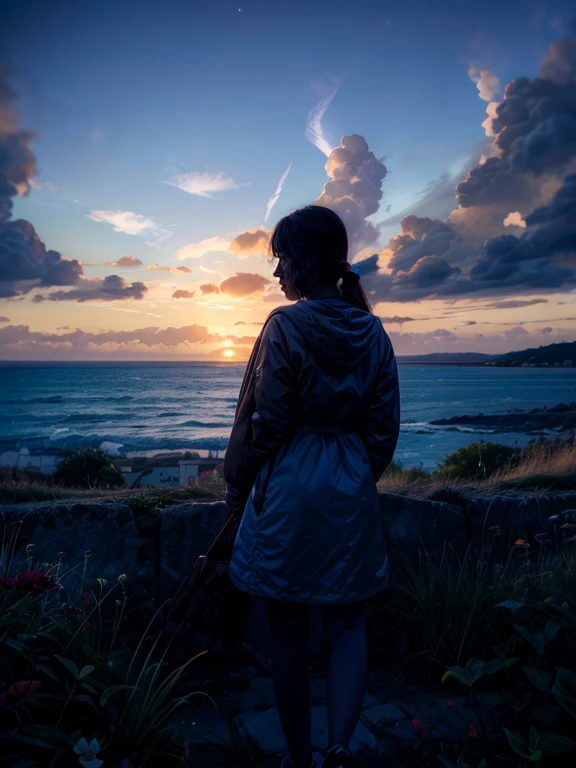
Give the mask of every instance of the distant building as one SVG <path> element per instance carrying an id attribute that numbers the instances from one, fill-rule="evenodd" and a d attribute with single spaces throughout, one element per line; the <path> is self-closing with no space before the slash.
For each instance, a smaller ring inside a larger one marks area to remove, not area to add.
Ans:
<path id="1" fill-rule="evenodd" d="M 23 448 L 18 451 L 14 450 L 6 451 L 0 454 L 0 467 L 14 467 L 21 470 L 29 470 L 48 475 L 53 474 L 63 457 L 52 454 L 30 453 L 28 448 Z"/>
<path id="2" fill-rule="evenodd" d="M 179 461 L 178 466 L 162 466 L 140 471 L 123 471 L 122 473 L 127 487 L 186 487 L 198 485 L 200 478 L 207 474 L 213 475 L 221 472 L 222 463 L 220 459 L 215 458 L 209 459 L 197 458 Z"/>

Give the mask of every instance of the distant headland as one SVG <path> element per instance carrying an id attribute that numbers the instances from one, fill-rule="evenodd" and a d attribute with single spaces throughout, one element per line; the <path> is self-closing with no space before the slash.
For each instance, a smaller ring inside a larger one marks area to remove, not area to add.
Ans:
<path id="1" fill-rule="evenodd" d="M 420 365 L 453 365 L 511 367 L 544 367 L 567 368 L 576 367 L 576 341 L 572 342 L 561 342 L 524 350 L 495 355 L 471 352 L 459 352 L 433 353 L 425 355 L 398 356 L 399 364 Z"/>

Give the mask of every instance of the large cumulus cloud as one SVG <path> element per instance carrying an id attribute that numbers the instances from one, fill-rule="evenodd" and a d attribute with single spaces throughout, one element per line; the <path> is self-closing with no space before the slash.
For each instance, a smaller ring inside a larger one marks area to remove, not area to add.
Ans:
<path id="1" fill-rule="evenodd" d="M 112 275 L 102 280 L 91 280 L 84 277 L 82 264 L 79 260 L 66 258 L 56 251 L 47 249 L 31 224 L 23 220 L 11 220 L 14 197 L 29 193 L 32 178 L 36 172 L 36 159 L 29 145 L 33 137 L 30 132 L 19 127 L 17 123 L 17 114 L 14 108 L 15 95 L 9 83 L 6 71 L 0 69 L 0 298 L 14 298 L 28 293 L 35 288 L 54 286 L 74 286 L 72 291 L 58 291 L 45 297 L 40 294 L 38 299 L 87 301 L 96 298 L 108 300 L 130 298 L 140 299 L 146 290 L 143 283 L 126 284 L 119 276 Z"/>
<path id="2" fill-rule="evenodd" d="M 548 53 L 542 61 L 539 77 L 532 79 L 521 77 L 510 82 L 505 88 L 503 101 L 495 107 L 490 130 L 494 136 L 493 149 L 495 155 L 473 169 L 456 188 L 456 196 L 460 206 L 486 205 L 515 198 L 521 207 L 529 204 L 538 186 L 538 178 L 546 174 L 561 174 L 569 161 L 576 153 L 576 39 L 570 38 L 551 45 Z"/>
<path id="3" fill-rule="evenodd" d="M 366 272 L 365 281 L 371 301 L 416 301 L 425 298 L 459 298 L 469 295 L 496 297 L 513 293 L 535 293 L 553 290 L 570 291 L 576 288 L 576 153 L 576 41 L 571 38 L 551 46 L 541 65 L 540 76 L 534 79 L 520 78 L 506 86 L 503 99 L 494 112 L 492 157 L 483 158 L 457 187 L 455 197 L 459 205 L 445 221 L 412 215 L 401 220 L 402 233 L 391 239 L 378 258 L 378 272 Z"/>
<path id="4" fill-rule="evenodd" d="M 365 218 L 378 211 L 382 194 L 382 182 L 387 173 L 386 167 L 376 158 L 363 137 L 357 134 L 343 136 L 339 146 L 331 151 L 326 164 L 326 172 L 330 179 L 324 186 L 323 193 L 317 198 L 316 203 L 330 208 L 340 215 L 346 225 L 351 245 L 353 250 L 377 240 L 379 231 Z"/>

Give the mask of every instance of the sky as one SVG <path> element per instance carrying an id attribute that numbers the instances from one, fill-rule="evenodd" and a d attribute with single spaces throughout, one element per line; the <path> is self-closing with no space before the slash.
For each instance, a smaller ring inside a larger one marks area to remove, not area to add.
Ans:
<path id="1" fill-rule="evenodd" d="M 470 351 L 494 353 L 576 339 L 576 20 L 571 2 L 382 2 L 180 2 L 175 0 L 84 3 L 29 0 L 0 14 L 0 360 L 246 360 L 264 320 L 274 307 L 284 304 L 266 248 L 270 231 L 280 218 L 301 205 L 317 202 L 340 212 L 350 235 L 350 255 L 375 313 L 381 317 L 398 355 Z"/>

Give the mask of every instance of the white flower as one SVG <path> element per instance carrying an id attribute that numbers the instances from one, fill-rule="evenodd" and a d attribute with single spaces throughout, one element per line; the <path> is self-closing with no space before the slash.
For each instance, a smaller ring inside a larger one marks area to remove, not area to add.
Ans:
<path id="1" fill-rule="evenodd" d="M 85 738 L 81 738 L 76 745 L 73 751 L 79 756 L 79 764 L 84 768 L 99 768 L 103 765 L 103 761 L 97 758 L 96 756 L 100 750 L 99 742 L 94 738 L 89 745 Z"/>

